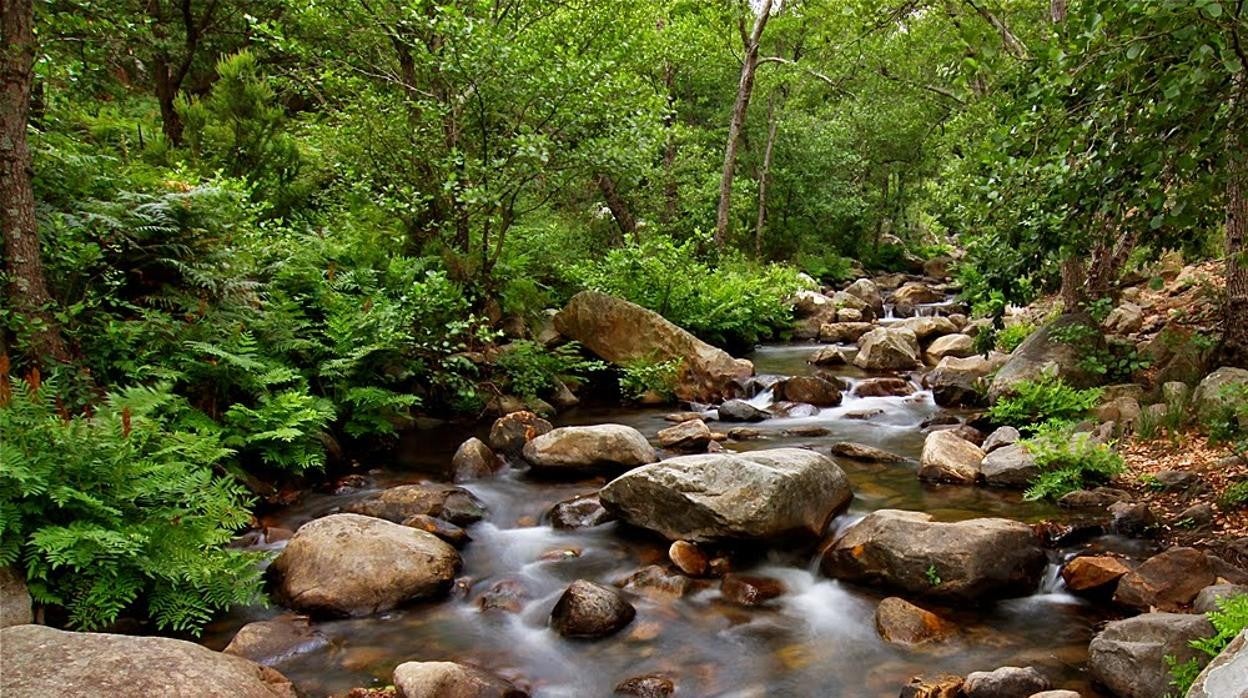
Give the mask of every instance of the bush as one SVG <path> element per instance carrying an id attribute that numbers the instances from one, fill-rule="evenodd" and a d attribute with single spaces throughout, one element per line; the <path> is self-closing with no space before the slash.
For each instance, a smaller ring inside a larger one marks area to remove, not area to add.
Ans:
<path id="1" fill-rule="evenodd" d="M 496 363 L 505 378 L 510 392 L 521 397 L 530 398 L 540 397 L 555 389 L 557 380 L 579 380 L 591 373 L 605 369 L 605 364 L 599 361 L 586 359 L 581 355 L 579 344 L 574 342 L 549 350 L 535 341 L 519 340 L 504 348 Z"/>
<path id="2" fill-rule="evenodd" d="M 1221 406 L 1202 416 L 1211 439 L 1214 443 L 1224 443 L 1230 446 L 1232 450 L 1242 458 L 1248 455 L 1248 384 L 1231 384 L 1224 387 L 1220 394 Z"/>
<path id="3" fill-rule="evenodd" d="M 1191 647 L 1202 651 L 1211 657 L 1215 657 L 1236 637 L 1248 627 L 1248 595 L 1241 594 L 1218 600 L 1216 609 L 1205 614 L 1217 632 L 1214 636 L 1191 641 Z M 1166 657 L 1172 676 L 1172 684 L 1176 689 L 1176 695 L 1185 695 L 1200 672 L 1202 664 L 1194 659 L 1181 663 L 1175 662 L 1173 657 Z"/>
<path id="4" fill-rule="evenodd" d="M 678 358 L 661 362 L 645 361 L 634 362 L 623 367 L 620 377 L 621 394 L 630 399 L 636 400 L 651 391 L 669 401 L 674 398 L 674 392 L 679 380 L 679 373 L 682 363 Z"/>
<path id="5" fill-rule="evenodd" d="M 1056 499 L 1067 493 L 1107 482 L 1125 469 L 1122 458 L 1108 445 L 1095 442 L 1087 432 L 1074 433 L 1068 425 L 1050 423 L 1041 426 L 1033 437 L 1024 440 L 1022 444 L 1035 460 L 1041 471 L 1025 492 L 1025 498 L 1030 500 Z"/>
<path id="6" fill-rule="evenodd" d="M 91 417 L 61 415 L 55 385 L 0 378 L 0 495 L 0 565 L 24 561 L 31 594 L 38 602 L 66 608 L 70 626 L 89 630 L 105 628 L 125 612 L 142 612 L 163 629 L 198 632 L 217 610 L 259 600 L 260 572 L 255 556 L 226 548 L 234 532 L 251 520 L 241 485 L 213 471 L 230 454 L 212 430 L 190 430 L 182 422 L 189 412 L 167 386 L 129 388 L 109 395 Z"/>
<path id="7" fill-rule="evenodd" d="M 989 410 L 989 416 L 997 423 L 1016 427 L 1025 431 L 1033 431 L 1046 422 L 1070 422 L 1083 417 L 1098 404 L 1102 391 L 1098 388 L 1080 390 L 1067 385 L 1062 379 L 1051 373 L 1046 373 L 1036 380 L 1019 382 L 1014 388 L 1012 394 L 1001 398 Z"/>
<path id="8" fill-rule="evenodd" d="M 1020 322 L 1007 326 L 995 334 L 995 341 L 996 349 L 1006 353 L 1011 353 L 1029 337 L 1037 329 L 1033 322 Z"/>

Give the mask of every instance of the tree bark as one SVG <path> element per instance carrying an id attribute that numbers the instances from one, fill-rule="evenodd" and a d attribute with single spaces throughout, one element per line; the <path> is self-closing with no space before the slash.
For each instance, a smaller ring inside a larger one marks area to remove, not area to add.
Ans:
<path id="1" fill-rule="evenodd" d="M 40 364 L 48 360 L 65 363 L 69 358 L 69 352 L 51 310 L 52 300 L 43 270 L 35 213 L 35 199 L 32 184 L 32 164 L 27 138 L 27 120 L 29 115 L 35 50 L 32 0 L 1 0 L 0 5 L 0 35 L 4 39 L 0 48 L 0 230 L 3 236 L 6 273 L 9 281 L 8 293 L 10 308 L 26 322 L 32 363 Z"/>
<path id="2" fill-rule="evenodd" d="M 1248 368 L 1248 158 L 1245 154 L 1248 144 L 1244 131 L 1248 124 L 1248 80 L 1242 71 L 1236 75 L 1231 124 L 1227 132 L 1227 198 L 1225 248 L 1226 253 L 1225 266 L 1226 293 L 1223 338 L 1220 354 L 1224 363 Z"/>
<path id="3" fill-rule="evenodd" d="M 737 93 L 730 121 L 721 180 L 714 238 L 717 249 L 723 250 L 729 226 L 732 186 L 736 160 L 736 154 L 753 87 L 761 38 L 772 9 L 772 0 L 762 0 L 752 30 L 745 43 L 745 54 Z"/>
<path id="4" fill-rule="evenodd" d="M 1067 0 L 1050 0 L 1050 19 L 1055 24 L 1060 24 L 1064 23 L 1067 15 Z"/>
<path id="5" fill-rule="evenodd" d="M 773 162 L 774 148 L 778 127 L 778 118 L 776 112 L 777 104 L 779 97 L 773 92 L 768 101 L 768 129 L 759 181 L 757 220 L 755 230 L 755 258 L 761 260 L 762 256 L 763 240 L 767 222 L 767 197 L 770 180 L 770 173 Z"/>
<path id="6" fill-rule="evenodd" d="M 617 226 L 620 233 L 620 243 L 630 237 L 636 238 L 636 220 L 628 204 L 619 192 L 615 182 L 611 176 L 601 172 L 595 176 L 595 181 Z"/>

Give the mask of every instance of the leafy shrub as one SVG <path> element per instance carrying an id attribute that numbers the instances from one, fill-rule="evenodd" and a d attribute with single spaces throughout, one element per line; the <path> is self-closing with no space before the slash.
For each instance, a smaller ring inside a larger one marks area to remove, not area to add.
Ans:
<path id="1" fill-rule="evenodd" d="M 213 432 L 188 429 L 181 422 L 188 410 L 167 386 L 129 388 L 109 395 L 92 416 L 67 417 L 59 412 L 55 385 L 15 380 L 0 385 L 0 546 L 0 565 L 24 561 L 31 593 L 38 602 L 65 607 L 72 627 L 98 630 L 115 621 L 121 613 L 145 604 L 146 614 L 162 629 L 197 632 L 218 610 L 259 599 L 260 573 L 254 556 L 225 548 L 234 531 L 250 522 L 247 500 L 239 484 L 213 471 L 230 454 Z"/>
<path id="2" fill-rule="evenodd" d="M 1221 406 L 1202 416 L 1212 442 L 1228 444 L 1234 452 L 1243 457 L 1248 454 L 1248 384 L 1231 384 L 1224 387 L 1220 393 Z"/>
<path id="3" fill-rule="evenodd" d="M 1191 641 L 1191 646 L 1205 653 L 1210 657 L 1215 657 L 1248 626 L 1248 595 L 1241 594 L 1218 600 L 1216 609 L 1205 614 L 1216 631 L 1216 635 Z M 1172 656 L 1166 658 L 1172 677 L 1171 685 L 1176 688 L 1176 694 L 1180 696 L 1185 695 L 1199 674 L 1203 664 L 1194 659 L 1181 663 L 1176 662 Z"/>
<path id="4" fill-rule="evenodd" d="M 996 349 L 1006 353 L 1012 352 L 1028 338 L 1037 329 L 1033 322 L 1019 322 L 1005 327 L 996 333 L 995 340 Z"/>
<path id="5" fill-rule="evenodd" d="M 1099 388 L 1077 389 L 1067 385 L 1059 376 L 1046 372 L 1036 380 L 1019 382 L 1013 389 L 1013 393 L 1000 399 L 989 410 L 989 415 L 995 422 L 1016 427 L 1022 430 L 1033 431 L 1046 422 L 1067 422 L 1079 419 L 1098 404 L 1102 392 Z"/>
<path id="6" fill-rule="evenodd" d="M 1024 440 L 1023 445 L 1035 460 L 1041 471 L 1023 495 L 1029 500 L 1056 499 L 1070 492 L 1106 482 L 1124 470 L 1123 459 L 1108 445 L 1095 442 L 1087 432 L 1074 433 L 1069 425 L 1049 423 L 1040 427 L 1034 436 Z"/>
<path id="7" fill-rule="evenodd" d="M 850 280 L 854 276 L 852 260 L 834 252 L 819 254 L 801 253 L 797 256 L 794 263 L 799 269 L 815 279 L 825 283 L 834 284 Z"/>
<path id="8" fill-rule="evenodd" d="M 624 366 L 620 375 L 620 386 L 622 394 L 627 398 L 637 400 L 650 391 L 661 396 L 666 400 L 671 400 L 679 380 L 679 373 L 682 363 L 678 358 L 665 361 L 640 361 Z"/>
<path id="9" fill-rule="evenodd" d="M 586 359 L 581 355 L 580 344 L 573 342 L 549 350 L 539 343 L 528 340 L 519 340 L 505 347 L 495 364 L 505 377 L 511 393 L 526 398 L 539 397 L 554 389 L 558 380 L 584 378 L 587 374 L 605 369 L 606 365 L 599 361 Z"/>
<path id="10" fill-rule="evenodd" d="M 1243 480 L 1230 485 L 1223 493 L 1220 498 L 1222 505 L 1229 508 L 1236 508 L 1243 507 L 1248 504 L 1248 480 Z"/>

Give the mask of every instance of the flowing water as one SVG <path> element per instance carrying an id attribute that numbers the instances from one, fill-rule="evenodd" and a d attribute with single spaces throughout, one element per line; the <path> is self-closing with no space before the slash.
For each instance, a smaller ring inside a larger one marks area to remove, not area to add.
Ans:
<path id="1" fill-rule="evenodd" d="M 557 531 L 542 522 L 553 503 L 600 488 L 602 478 L 567 483 L 533 479 L 512 470 L 493 479 L 466 484 L 490 509 L 488 518 L 468 529 L 473 539 L 463 550 L 465 576 L 447 600 L 405 607 L 376 617 L 318 622 L 315 627 L 332 639 L 327 647 L 275 664 L 309 696 L 332 695 L 354 687 L 387 685 L 393 666 L 408 660 L 454 660 L 479 664 L 528 687 L 535 696 L 609 696 L 617 682 L 656 671 L 674 678 L 679 696 L 794 696 L 895 697 L 910 676 L 990 670 L 1002 665 L 1037 666 L 1061 685 L 1097 697 L 1082 673 L 1088 641 L 1105 612 L 1063 591 L 1054 566 L 1034 595 L 975 608 L 929 607 L 956 621 L 961 630 L 954 641 L 934 649 L 907 652 L 880 641 L 873 626 L 874 608 L 887 591 L 842 584 L 817 572 L 818 551 L 811 545 L 760 550 L 740 571 L 781 579 L 787 593 L 759 608 L 744 608 L 724 601 L 715 583 L 705 582 L 683 598 L 640 594 L 631 597 L 638 617 L 617 635 L 596 641 L 566 641 L 545 626 L 550 610 L 567 583 L 580 578 L 611 584 L 646 565 L 665 561 L 666 543 L 615 523 L 586 530 Z M 945 412 L 923 391 L 907 397 L 855 398 L 848 391 L 843 405 L 807 416 L 776 418 L 755 425 L 767 438 L 727 444 L 734 451 L 802 445 L 824 450 L 836 441 L 855 441 L 884 448 L 917 461 L 924 437 L 920 423 Z M 930 486 L 917 481 L 914 462 L 886 465 L 841 460 L 856 493 L 851 508 L 832 523 L 835 532 L 878 508 L 926 510 L 942 521 L 989 515 L 1032 521 L 1062 515 L 1047 505 L 1025 502 L 1015 493 L 961 486 Z M 408 434 L 391 466 L 369 472 L 369 489 L 347 495 L 314 494 L 266 519 L 267 524 L 292 528 L 383 487 L 444 477 L 455 446 L 470 434 L 446 428 Z M 583 409 L 562 415 L 557 424 L 624 423 L 650 436 L 670 425 L 661 418 L 670 410 L 650 408 Z M 761 347 L 752 358 L 760 374 L 797 375 L 812 371 L 805 360 L 817 345 Z M 213 627 L 205 643 L 220 649 L 243 623 L 283 612 L 274 608 L 240 612 Z M 479 599 L 492 588 L 509 590 L 523 600 L 517 612 L 480 608 Z M 799 427 L 824 427 L 828 435 L 804 436 L 785 433 Z M 845 367 L 835 373 L 853 384 L 864 375 Z M 1115 548 L 1123 542 L 1103 538 L 1092 544 Z M 771 392 L 763 390 L 753 401 L 768 404 Z M 865 420 L 846 414 L 881 410 Z"/>

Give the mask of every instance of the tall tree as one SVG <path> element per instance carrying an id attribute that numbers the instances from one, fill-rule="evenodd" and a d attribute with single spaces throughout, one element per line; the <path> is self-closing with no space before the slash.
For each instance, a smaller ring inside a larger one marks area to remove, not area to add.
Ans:
<path id="1" fill-rule="evenodd" d="M 44 274 L 35 213 L 35 198 L 32 186 L 32 164 L 27 138 L 27 124 L 30 107 L 36 41 L 34 37 L 32 0 L 0 0 L 0 78 L 0 227 L 3 237 L 9 306 L 26 325 L 31 357 L 37 364 L 47 358 L 61 363 L 69 358 L 69 353 L 51 309 L 52 301 Z"/>

